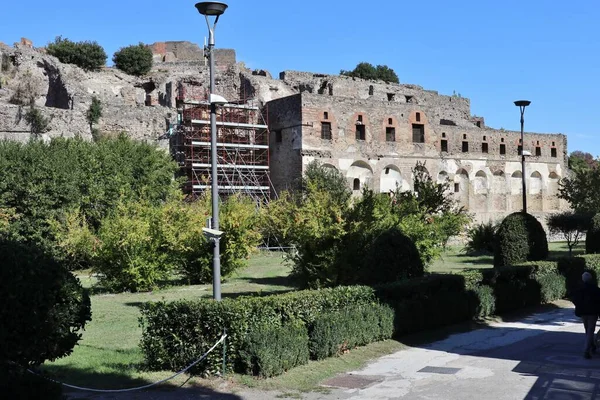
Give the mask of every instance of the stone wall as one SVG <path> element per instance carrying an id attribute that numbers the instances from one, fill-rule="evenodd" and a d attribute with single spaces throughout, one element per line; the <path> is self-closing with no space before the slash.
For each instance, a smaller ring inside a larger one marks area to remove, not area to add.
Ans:
<path id="1" fill-rule="evenodd" d="M 272 157 L 291 158 L 291 152 L 301 151 L 302 168 L 316 159 L 341 171 L 348 178 L 348 184 L 357 196 L 365 185 L 382 192 L 389 192 L 398 186 L 405 190 L 412 189 L 412 169 L 418 160 L 424 162 L 432 177 L 438 181 L 448 180 L 455 198 L 482 222 L 522 209 L 521 165 L 518 151 L 520 132 L 491 129 L 471 119 L 467 99 L 457 98 L 455 107 L 449 105 L 454 98 L 446 96 L 418 96 L 426 101 L 406 103 L 377 99 L 365 99 L 313 93 L 307 90 L 298 95 L 267 103 L 270 116 L 285 116 L 284 121 L 268 119 L 271 130 L 282 130 L 282 143 L 271 145 Z M 565 135 L 525 133 L 525 149 L 533 154 L 527 158 L 526 172 L 528 211 L 543 214 L 565 208 L 566 204 L 557 198 L 559 180 L 565 173 L 567 143 Z M 285 164 L 272 169 L 276 191 L 293 180 L 298 168 L 294 165 L 294 172 L 280 170 Z M 415 142 L 413 128 L 421 125 L 424 134 L 423 143 Z M 364 129 L 364 140 L 357 139 L 357 129 Z M 331 139 L 322 137 L 325 132 L 331 132 Z M 294 127 L 292 131 L 286 130 L 285 126 Z M 451 119 L 455 124 L 446 124 Z"/>

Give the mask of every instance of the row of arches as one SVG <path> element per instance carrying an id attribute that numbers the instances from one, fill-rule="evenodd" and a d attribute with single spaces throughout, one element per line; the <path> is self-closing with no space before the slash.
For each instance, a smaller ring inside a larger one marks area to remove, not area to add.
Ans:
<path id="1" fill-rule="evenodd" d="M 496 171 L 490 174 L 480 169 L 472 177 L 465 168 L 459 168 L 453 175 L 452 180 L 450 174 L 442 169 L 437 175 L 437 183 L 448 182 L 455 193 L 469 193 L 483 195 L 491 193 L 500 194 L 522 194 L 522 172 L 518 170 L 509 175 L 502 171 Z M 398 187 L 402 190 L 412 190 L 412 178 L 405 177 L 396 165 L 390 164 L 382 169 L 379 178 L 379 192 L 386 192 L 393 191 Z M 546 177 L 536 170 L 528 174 L 526 182 L 527 193 L 533 195 L 542 193 L 546 187 L 546 192 L 554 194 L 558 192 L 558 183 L 560 176 L 555 172 L 550 172 Z M 365 185 L 374 188 L 374 172 L 370 165 L 363 161 L 356 161 L 347 169 L 346 176 L 354 191 L 360 191 Z M 337 168 L 329 163 L 324 166 L 332 168 Z"/>

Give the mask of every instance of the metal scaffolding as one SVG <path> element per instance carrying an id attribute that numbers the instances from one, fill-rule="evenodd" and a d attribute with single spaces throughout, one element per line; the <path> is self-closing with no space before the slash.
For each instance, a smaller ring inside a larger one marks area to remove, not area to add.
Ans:
<path id="1" fill-rule="evenodd" d="M 217 178 L 220 192 L 225 196 L 240 192 L 247 194 L 262 202 L 269 199 L 272 186 L 269 175 L 269 159 L 268 128 L 262 113 L 257 104 L 251 101 L 239 100 L 217 107 Z M 206 88 L 198 85 L 188 83 L 179 85 L 177 99 L 178 121 L 177 128 L 172 138 L 174 155 L 181 168 L 181 174 L 186 177 L 185 190 L 187 194 L 196 195 L 210 188 L 212 180 L 211 167 L 210 105 Z"/>

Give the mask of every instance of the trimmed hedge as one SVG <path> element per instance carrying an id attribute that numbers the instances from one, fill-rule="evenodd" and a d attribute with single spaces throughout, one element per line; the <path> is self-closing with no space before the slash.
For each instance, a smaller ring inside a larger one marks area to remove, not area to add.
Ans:
<path id="1" fill-rule="evenodd" d="M 342 354 L 346 351 L 366 344 L 391 338 L 393 333 L 394 319 L 394 311 L 387 306 L 377 304 L 364 306 L 354 309 L 325 313 L 314 321 L 309 330 L 309 346 L 311 358 L 318 360 Z"/>
<path id="2" fill-rule="evenodd" d="M 143 328 L 141 344 L 147 366 L 152 369 L 163 369 L 178 370 L 188 365 L 199 357 L 219 339 L 225 329 L 228 335 L 227 342 L 227 371 L 242 371 L 240 354 L 247 336 L 253 327 L 262 325 L 279 326 L 288 322 L 299 320 L 309 327 L 322 313 L 356 308 L 360 306 L 377 304 L 377 300 L 371 287 L 355 286 L 293 292 L 285 294 L 260 297 L 243 297 L 236 299 L 225 299 L 220 302 L 208 300 L 147 303 L 142 308 L 140 321 Z M 192 373 L 216 374 L 222 370 L 222 355 L 218 352 L 214 352 L 192 369 Z"/>
<path id="3" fill-rule="evenodd" d="M 585 244 L 587 254 L 593 254 L 600 253 L 600 214 L 596 214 L 591 220 L 591 223 L 586 235 L 586 239 Z"/>
<path id="4" fill-rule="evenodd" d="M 487 316 L 545 303 L 563 298 L 579 284 L 584 270 L 588 270 L 596 276 L 600 275 L 600 255 L 586 255 L 552 261 L 529 262 L 515 266 L 483 270 L 473 270 L 451 275 L 434 275 L 378 286 L 373 288 L 361 286 L 302 291 L 264 297 L 245 297 L 215 302 L 211 300 L 150 303 L 143 306 L 141 319 L 143 330 L 141 346 L 148 366 L 152 368 L 178 370 L 196 359 L 216 342 L 225 328 L 228 334 L 227 345 L 228 352 L 227 369 L 265 376 L 272 376 L 304 362 L 308 349 L 312 358 L 318 359 L 342 353 L 347 349 L 390 337 L 397 336 Z M 215 374 L 221 372 L 222 352 L 214 352 L 191 373 Z M 303 333 L 308 326 L 308 339 Z"/>
<path id="5" fill-rule="evenodd" d="M 494 267 L 508 266 L 512 266 L 522 262 L 544 260 L 548 257 L 548 246 L 546 234 L 540 222 L 533 216 L 529 214 L 521 212 L 517 212 L 509 215 L 502 221 L 496 232 L 496 238 L 494 248 Z"/>
<path id="6" fill-rule="evenodd" d="M 278 375 L 294 367 L 308 363 L 309 357 L 308 332 L 306 326 L 300 321 L 292 321 L 281 326 L 273 326 L 266 324 L 257 326 L 249 332 L 240 351 L 240 357 L 241 371 L 247 374 L 266 378 Z"/>

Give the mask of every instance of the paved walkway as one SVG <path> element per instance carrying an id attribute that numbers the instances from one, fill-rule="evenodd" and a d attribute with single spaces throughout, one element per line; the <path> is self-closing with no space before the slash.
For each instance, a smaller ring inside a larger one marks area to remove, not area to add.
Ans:
<path id="1" fill-rule="evenodd" d="M 525 399 L 533 400 L 550 399 L 600 399 L 600 354 L 589 360 L 583 358 L 583 327 L 573 313 L 573 308 L 558 308 L 537 313 L 513 322 L 503 322 L 491 323 L 488 327 L 464 333 L 454 334 L 436 342 L 412 347 L 378 359 L 363 369 L 339 376 L 327 382 L 331 386 L 329 393 L 309 393 L 300 395 L 306 399 L 350 399 L 354 400 L 373 399 L 389 400 L 396 399 Z M 207 393 L 194 390 L 178 389 L 174 391 L 145 393 L 133 398 L 156 399 L 205 399 L 209 398 L 254 400 L 272 398 L 286 398 L 279 393 L 250 391 L 234 394 Z M 124 399 L 127 397 L 95 396 L 74 396 L 71 398 L 104 399 Z"/>

